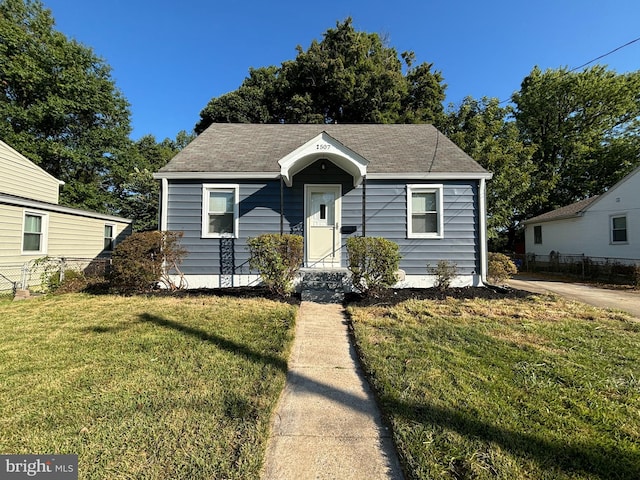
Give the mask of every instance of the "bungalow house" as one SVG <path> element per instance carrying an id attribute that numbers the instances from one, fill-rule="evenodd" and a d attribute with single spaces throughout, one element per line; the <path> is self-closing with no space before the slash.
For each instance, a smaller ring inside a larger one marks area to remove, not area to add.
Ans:
<path id="1" fill-rule="evenodd" d="M 58 205 L 61 182 L 49 174 L 4 142 L 0 141 L 0 291 L 24 281 L 22 271 L 37 259 L 44 257 L 67 257 L 89 260 L 109 255 L 117 240 L 131 233 L 131 220 Z"/>
<path id="2" fill-rule="evenodd" d="M 640 166 L 604 193 L 543 214 L 525 221 L 525 243 L 527 253 L 539 256 L 547 256 L 552 252 L 568 255 L 583 255 L 589 257 L 603 257 L 619 260 L 622 264 L 640 260 Z"/>
<path id="3" fill-rule="evenodd" d="M 379 236 L 397 242 L 402 256 L 399 287 L 432 287 L 435 278 L 428 269 L 443 259 L 457 266 L 456 286 L 482 285 L 486 272 L 485 182 L 491 175 L 431 125 L 213 124 L 154 175 L 161 180 L 161 230 L 184 231 L 182 243 L 189 253 L 180 268 L 190 288 L 252 285 L 259 280 L 258 272 L 249 270 L 247 239 L 265 233 L 294 233 L 304 236 L 304 271 L 324 270 L 345 271 L 348 264 L 345 243 L 349 236 Z"/>

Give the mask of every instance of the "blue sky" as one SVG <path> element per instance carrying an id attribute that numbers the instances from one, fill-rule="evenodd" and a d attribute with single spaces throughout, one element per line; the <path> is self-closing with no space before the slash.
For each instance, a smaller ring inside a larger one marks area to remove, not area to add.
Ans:
<path id="1" fill-rule="evenodd" d="M 326 0 L 322 2 L 279 0 L 264 1 L 172 0 L 43 0 L 44 5 L 52 11 L 58 30 L 90 47 L 110 65 L 117 85 L 131 105 L 133 139 L 152 133 L 157 139 L 174 138 L 179 130 L 192 131 L 200 112 L 211 98 L 236 89 L 247 75 L 249 68 L 280 64 L 295 57 L 297 44 L 306 49 L 314 38 L 320 40 L 323 32 L 348 16 L 352 17 L 356 29 L 384 36 L 397 51 L 414 50 L 418 62 L 429 62 L 444 75 L 448 103 L 458 104 L 465 96 L 509 98 L 535 64 L 543 68 L 575 67 L 640 37 L 640 2 L 635 0 L 540 0 L 536 2 L 459 0 L 436 1 L 428 0 Z M 640 44 L 640 40 L 599 61 L 620 73 L 640 69 Z"/>

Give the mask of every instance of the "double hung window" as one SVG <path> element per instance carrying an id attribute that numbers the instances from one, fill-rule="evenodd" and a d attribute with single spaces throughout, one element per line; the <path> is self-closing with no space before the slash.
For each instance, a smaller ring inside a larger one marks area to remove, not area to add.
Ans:
<path id="1" fill-rule="evenodd" d="M 625 243 L 628 241 L 627 234 L 627 216 L 612 216 L 611 219 L 611 243 Z"/>
<path id="2" fill-rule="evenodd" d="M 35 254 L 46 253 L 46 245 L 47 215 L 45 214 L 33 212 L 24 212 L 22 250 L 24 254 Z"/>
<path id="3" fill-rule="evenodd" d="M 407 185 L 407 229 L 409 238 L 443 238 L 443 189 L 442 185 Z"/>
<path id="4" fill-rule="evenodd" d="M 115 244 L 115 226 L 111 224 L 105 224 L 104 229 L 104 251 L 108 252 L 113 251 Z"/>
<path id="5" fill-rule="evenodd" d="M 202 210 L 203 214 L 202 223 L 202 237 L 207 238 L 237 238 L 238 234 L 238 202 L 239 190 L 238 185 L 203 185 L 203 197 Z"/>

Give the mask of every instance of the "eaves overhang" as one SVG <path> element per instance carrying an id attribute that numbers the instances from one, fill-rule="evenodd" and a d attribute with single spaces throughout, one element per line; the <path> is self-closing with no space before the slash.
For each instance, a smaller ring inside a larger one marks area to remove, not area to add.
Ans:
<path id="1" fill-rule="evenodd" d="M 353 178 L 354 187 L 360 185 L 367 174 L 367 169 L 369 161 L 340 142 L 325 132 L 321 133 L 287 155 L 278 161 L 280 168 L 280 174 L 287 186 L 291 186 L 295 175 L 311 164 L 320 159 L 327 159 L 343 170 L 350 174 Z"/>

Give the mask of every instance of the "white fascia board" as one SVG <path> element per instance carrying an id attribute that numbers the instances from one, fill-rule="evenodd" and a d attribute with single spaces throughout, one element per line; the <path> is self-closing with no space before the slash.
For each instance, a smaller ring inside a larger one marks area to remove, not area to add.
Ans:
<path id="1" fill-rule="evenodd" d="M 278 161 L 281 168 L 280 173 L 288 187 L 291 187 L 294 175 L 316 160 L 322 158 L 327 158 L 341 168 L 353 176 L 354 180 L 354 186 L 358 186 L 362 181 L 363 177 L 367 175 L 367 168 L 369 161 L 344 145 L 334 138 L 325 132 L 322 132 Z"/>
<path id="2" fill-rule="evenodd" d="M 584 214 L 588 210 L 598 203 L 604 198 L 611 195 L 613 192 L 630 179 L 637 174 L 640 174 L 640 166 L 634 169 L 633 171 L 628 174 L 615 184 L 606 191 L 599 195 L 593 202 L 583 209 L 580 213 Z"/>
<path id="3" fill-rule="evenodd" d="M 400 179 L 423 180 L 479 180 L 483 179 L 487 180 L 492 178 L 493 174 L 490 172 L 483 173 L 479 172 L 399 172 L 397 173 L 370 173 L 366 176 L 368 180 L 396 180 Z"/>
<path id="4" fill-rule="evenodd" d="M 48 203 L 0 193 L 0 203 L 36 209 L 46 212 L 53 212 L 85 217 L 122 223 L 132 224 L 132 220 L 116 216 L 94 212 Z"/>
<path id="5" fill-rule="evenodd" d="M 220 179 L 228 180 L 247 179 L 277 179 L 281 176 L 279 172 L 161 172 L 152 174 L 154 179 L 166 179 L 170 180 L 185 179 L 205 180 Z"/>

